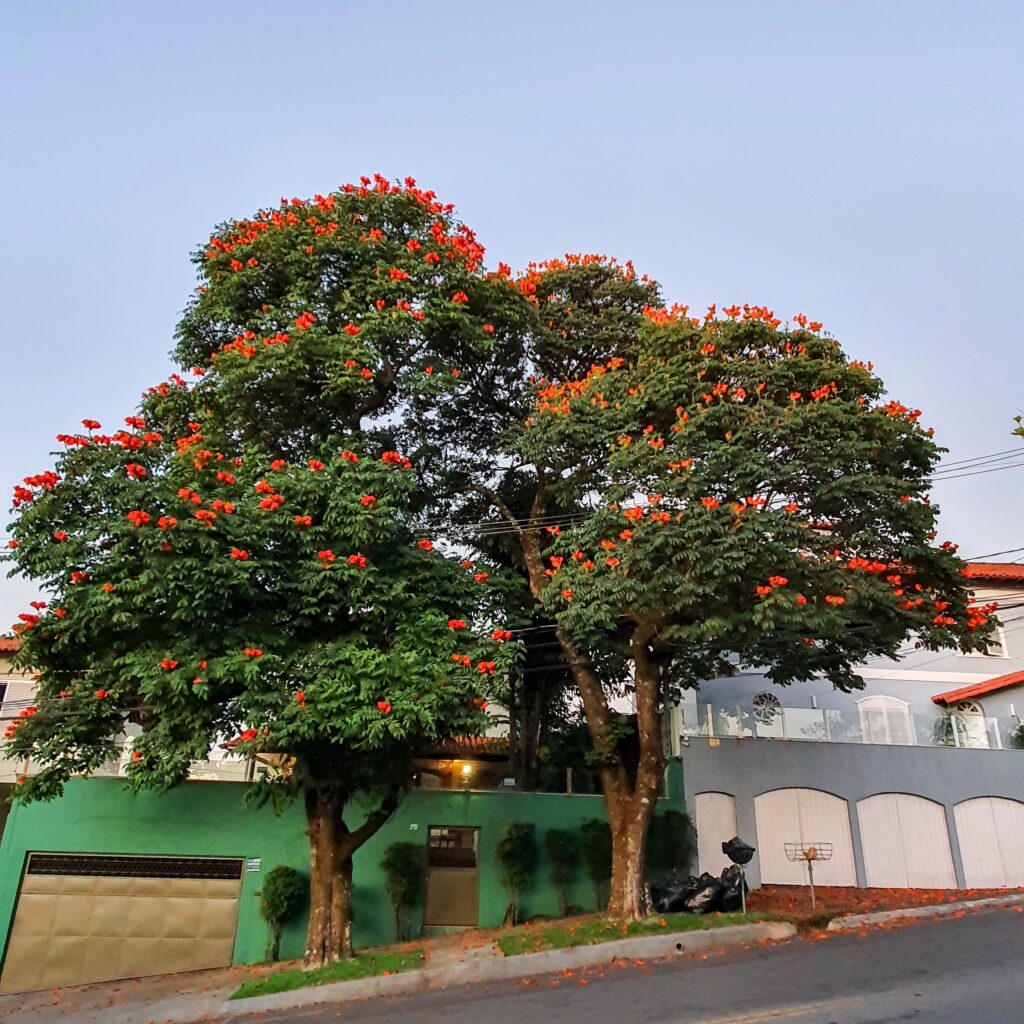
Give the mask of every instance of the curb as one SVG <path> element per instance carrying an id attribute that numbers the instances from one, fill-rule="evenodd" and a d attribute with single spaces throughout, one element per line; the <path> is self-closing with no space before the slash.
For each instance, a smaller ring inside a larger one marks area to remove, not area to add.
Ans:
<path id="1" fill-rule="evenodd" d="M 215 1016 L 222 1020 L 273 1010 L 297 1008 L 323 1003 L 335 1003 L 437 990 L 452 986 L 525 978 L 621 960 L 661 958 L 735 946 L 757 941 L 789 939 L 796 935 L 796 926 L 783 922 L 762 922 L 694 932 L 680 932 L 632 938 L 586 946 L 506 957 L 498 956 L 446 967 L 426 968 L 388 976 L 381 976 L 229 1001 L 220 1006 Z"/>
<path id="2" fill-rule="evenodd" d="M 901 919 L 931 918 L 948 916 L 964 911 L 994 909 L 1024 904 L 1024 894 L 1001 897 L 996 897 L 978 900 L 939 904 L 856 915 L 849 915 L 832 919 L 827 926 L 827 931 L 840 932 Z"/>

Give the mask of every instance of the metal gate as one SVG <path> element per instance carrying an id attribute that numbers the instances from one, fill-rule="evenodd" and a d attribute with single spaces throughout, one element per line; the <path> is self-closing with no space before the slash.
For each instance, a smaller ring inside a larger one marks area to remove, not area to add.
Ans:
<path id="1" fill-rule="evenodd" d="M 443 826 L 429 827 L 427 887 L 423 924 L 428 927 L 476 927 L 479 922 L 478 828 Z"/>
<path id="2" fill-rule="evenodd" d="M 0 992 L 15 992 L 141 976 L 227 966 L 231 965 L 241 887 L 242 859 L 219 858 L 30 853 L 23 876 L 0 981 Z"/>

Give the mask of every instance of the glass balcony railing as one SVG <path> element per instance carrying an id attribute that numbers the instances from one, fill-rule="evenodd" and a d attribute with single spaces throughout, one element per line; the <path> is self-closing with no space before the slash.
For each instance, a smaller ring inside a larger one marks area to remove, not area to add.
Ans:
<path id="1" fill-rule="evenodd" d="M 750 738 L 800 741 L 943 747 L 966 749 L 1015 749 L 1023 745 L 1024 729 L 1015 717 L 1001 718 L 951 714 L 936 715 L 863 712 L 853 709 L 780 708 L 767 711 L 728 705 L 697 704 L 682 706 L 682 735 L 687 737 Z"/>

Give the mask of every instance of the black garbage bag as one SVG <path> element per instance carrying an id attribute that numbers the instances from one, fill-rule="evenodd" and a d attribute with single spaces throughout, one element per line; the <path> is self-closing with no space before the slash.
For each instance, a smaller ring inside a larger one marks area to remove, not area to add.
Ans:
<path id="1" fill-rule="evenodd" d="M 721 891 L 718 908 L 721 912 L 734 912 L 742 909 L 743 903 L 743 891 L 750 892 L 739 865 L 733 864 L 723 870 L 720 880 L 721 886 Z"/>
<path id="2" fill-rule="evenodd" d="M 745 865 L 749 863 L 756 849 L 736 836 L 729 840 L 722 843 L 722 852 L 735 864 Z"/>
<path id="3" fill-rule="evenodd" d="M 682 909 L 695 914 L 704 914 L 711 913 L 719 909 L 719 904 L 722 891 L 722 885 L 721 881 L 708 873 L 704 873 L 697 880 L 697 886 L 685 901 Z"/>
<path id="4" fill-rule="evenodd" d="M 685 901 L 695 890 L 697 883 L 697 879 L 690 876 L 682 876 L 677 872 L 673 871 L 659 884 L 651 887 L 652 906 L 658 913 L 670 913 L 681 912 L 685 910 Z"/>

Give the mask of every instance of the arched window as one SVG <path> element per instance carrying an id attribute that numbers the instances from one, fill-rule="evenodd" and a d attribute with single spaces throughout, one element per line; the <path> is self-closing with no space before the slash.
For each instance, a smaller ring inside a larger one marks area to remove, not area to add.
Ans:
<path id="1" fill-rule="evenodd" d="M 990 746 L 986 722 L 982 706 L 975 700 L 964 700 L 959 702 L 956 707 L 956 716 L 959 742 L 961 746 L 986 749 Z"/>
<path id="2" fill-rule="evenodd" d="M 857 701 L 863 739 L 865 743 L 910 745 L 915 742 L 908 703 L 897 698 L 883 695 L 873 695 Z"/>

